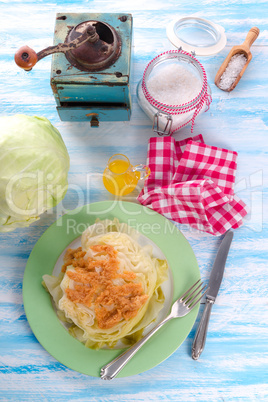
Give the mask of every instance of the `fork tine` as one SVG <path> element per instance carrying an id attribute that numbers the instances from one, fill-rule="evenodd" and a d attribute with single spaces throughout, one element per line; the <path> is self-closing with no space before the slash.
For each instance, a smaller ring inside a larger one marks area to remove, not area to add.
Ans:
<path id="1" fill-rule="evenodd" d="M 183 301 L 185 302 L 183 303 L 187 305 L 191 299 L 193 299 L 194 296 L 193 296 L 200 288 L 201 286 L 202 288 L 203 282 L 201 282 L 198 284 L 199 285 L 195 287 L 192 292 L 185 297 Z"/>
<path id="2" fill-rule="evenodd" d="M 191 301 L 191 302 L 188 306 L 188 307 L 190 310 L 194 308 L 195 306 L 202 298 L 207 292 L 209 289 L 208 287 L 203 293 L 203 291 L 207 286 L 208 285 L 204 285 L 202 289 L 197 293 Z M 202 293 L 200 297 L 196 300 L 196 297 L 201 293 Z M 191 303 L 195 302 L 194 303 L 194 304 Z"/>
<path id="3" fill-rule="evenodd" d="M 197 282 L 192 285 L 192 287 L 187 290 L 180 298 L 182 300 L 187 296 L 185 295 L 189 295 L 188 294 L 198 283 L 199 281 L 200 283 L 201 279 L 198 279 Z"/>

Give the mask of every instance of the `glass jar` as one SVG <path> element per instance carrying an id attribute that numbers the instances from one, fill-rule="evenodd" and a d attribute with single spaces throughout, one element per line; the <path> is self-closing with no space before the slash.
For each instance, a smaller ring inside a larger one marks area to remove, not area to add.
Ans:
<path id="1" fill-rule="evenodd" d="M 193 132 L 193 127 L 197 116 L 208 109 L 211 102 L 211 92 L 207 82 L 207 77 L 204 68 L 194 56 L 182 50 L 172 50 L 161 54 L 153 59 L 147 66 L 141 79 L 137 87 L 137 96 L 139 105 L 147 115 L 153 121 L 153 130 L 160 135 L 171 135 L 186 125 L 191 124 L 191 132 Z"/>

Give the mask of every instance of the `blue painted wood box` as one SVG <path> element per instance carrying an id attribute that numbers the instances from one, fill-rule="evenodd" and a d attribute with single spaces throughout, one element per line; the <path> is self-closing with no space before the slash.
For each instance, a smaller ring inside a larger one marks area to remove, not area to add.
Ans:
<path id="1" fill-rule="evenodd" d="M 90 121 L 92 126 L 98 126 L 99 121 L 126 121 L 130 119 L 131 109 L 130 84 L 131 46 L 132 40 L 132 18 L 131 14 L 86 13 L 57 13 L 56 18 L 54 41 L 54 45 L 65 42 L 70 30 L 85 21 L 99 21 L 109 25 L 115 30 L 121 43 L 121 48 L 119 57 L 112 65 L 100 71 L 91 72 L 82 70 L 76 67 L 69 61 L 63 53 L 57 53 L 52 55 L 51 80 L 51 85 L 57 106 L 57 109 L 60 119 L 64 121 Z"/>

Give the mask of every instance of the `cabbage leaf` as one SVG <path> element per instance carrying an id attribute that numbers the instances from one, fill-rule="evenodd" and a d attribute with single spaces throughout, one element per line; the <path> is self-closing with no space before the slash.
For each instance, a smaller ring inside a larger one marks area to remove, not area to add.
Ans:
<path id="1" fill-rule="evenodd" d="M 11 231 L 19 227 L 27 227 L 33 222 L 39 219 L 40 215 L 47 210 L 57 205 L 64 197 L 68 187 L 67 179 L 70 162 L 68 152 L 59 131 L 51 124 L 49 120 L 43 117 L 31 116 L 21 114 L 17 114 L 12 116 L 0 116 L 0 123 L 0 232 L 6 232 Z"/>
<path id="2" fill-rule="evenodd" d="M 146 302 L 139 310 L 136 316 L 128 320 L 122 319 L 121 321 L 110 328 L 100 328 L 95 317 L 94 304 L 89 307 L 80 303 L 76 303 L 70 300 L 65 293 L 65 289 L 74 287 L 74 283 L 67 274 L 62 275 L 58 278 L 54 276 L 44 275 L 43 278 L 45 284 L 55 303 L 57 312 L 64 313 L 64 320 L 73 323 L 69 329 L 70 334 L 82 342 L 88 347 L 95 349 L 106 347 L 113 348 L 120 342 L 121 346 L 128 346 L 134 343 L 141 338 L 145 327 L 146 327 L 156 319 L 163 306 L 165 299 L 161 286 L 168 278 L 168 265 L 166 260 L 161 260 L 153 256 L 153 251 L 152 246 L 148 245 L 142 246 L 138 243 L 139 233 L 125 223 L 120 223 L 117 219 L 111 220 L 106 219 L 102 221 L 98 221 L 83 232 L 81 240 L 82 248 L 85 251 L 91 253 L 90 247 L 99 244 L 105 245 L 106 244 L 111 245 L 115 248 L 119 262 L 120 269 L 134 272 L 138 281 L 143 285 L 144 293 L 149 296 Z M 66 270 L 76 270 L 71 264 Z"/>

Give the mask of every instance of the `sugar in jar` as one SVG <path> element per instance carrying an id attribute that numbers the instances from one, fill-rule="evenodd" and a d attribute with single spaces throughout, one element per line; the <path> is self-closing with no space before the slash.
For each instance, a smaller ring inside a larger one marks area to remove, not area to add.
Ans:
<path id="1" fill-rule="evenodd" d="M 198 60 L 192 55 L 182 50 L 172 50 L 161 54 L 154 58 L 147 66 L 137 88 L 138 103 L 143 110 L 153 122 L 153 130 L 160 135 L 171 135 L 186 125 L 191 124 L 191 132 L 193 132 L 193 126 L 198 115 L 208 109 L 211 102 L 211 92 L 207 82 L 207 77 L 204 68 Z"/>

